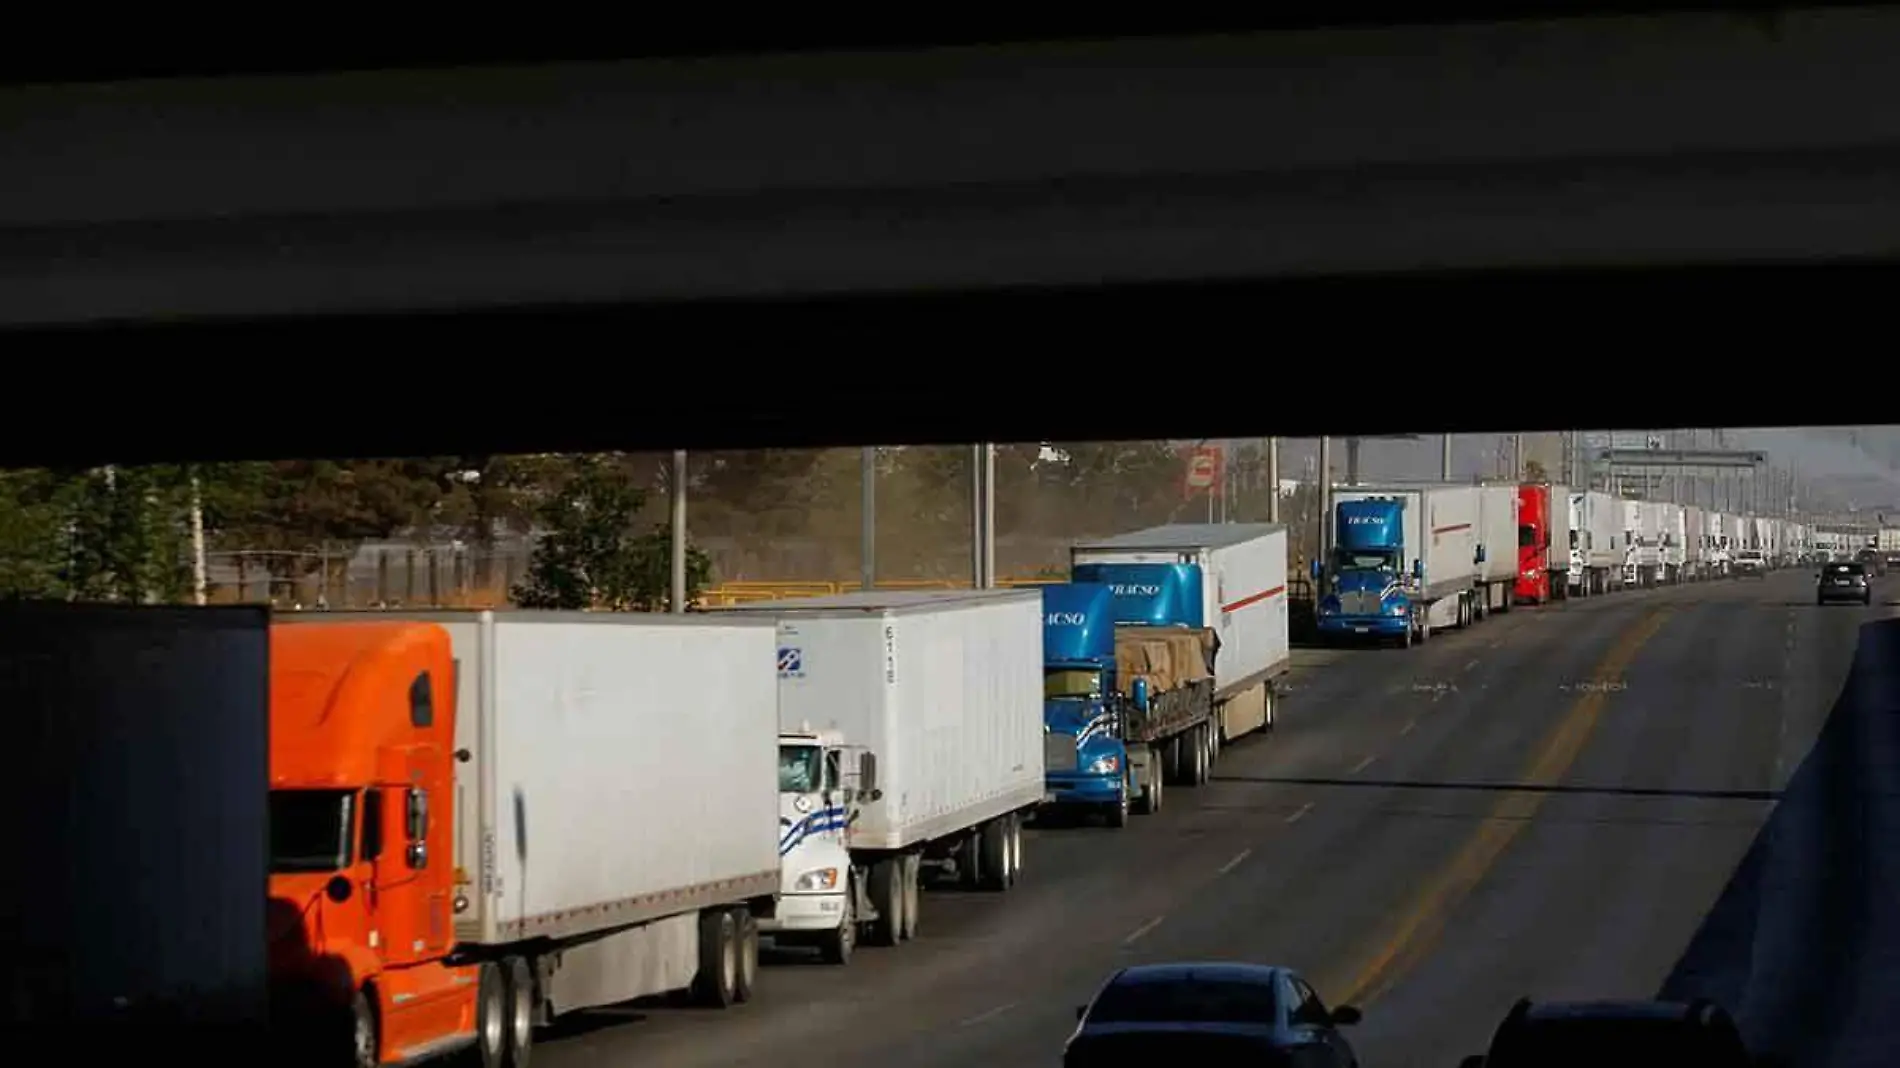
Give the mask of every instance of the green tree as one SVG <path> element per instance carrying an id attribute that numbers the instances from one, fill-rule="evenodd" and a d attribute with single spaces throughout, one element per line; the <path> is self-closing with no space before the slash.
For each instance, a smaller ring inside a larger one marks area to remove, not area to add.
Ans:
<path id="1" fill-rule="evenodd" d="M 634 524 L 646 497 L 622 457 L 610 454 L 572 457 L 570 472 L 548 494 L 534 513 L 542 532 L 536 544 L 527 577 L 512 592 L 521 607 L 572 610 L 595 607 L 617 610 L 651 610 L 665 607 L 670 587 L 670 531 L 662 524 L 641 535 L 634 532 Z M 694 597 L 711 579 L 710 559 L 703 552 L 689 546 L 687 574 L 688 598 Z"/>
<path id="2" fill-rule="evenodd" d="M 44 469 L 0 471 L 0 598 L 65 598 L 68 594 L 67 573 L 72 530 L 73 502 L 80 483 L 73 477 Z"/>

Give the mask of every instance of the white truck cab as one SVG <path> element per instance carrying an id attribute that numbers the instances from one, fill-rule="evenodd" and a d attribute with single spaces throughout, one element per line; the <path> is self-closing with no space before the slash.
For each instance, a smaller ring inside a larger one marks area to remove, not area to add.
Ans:
<path id="1" fill-rule="evenodd" d="M 773 917 L 760 920 L 760 931 L 780 946 L 815 945 L 830 964 L 847 963 L 856 945 L 862 889 L 853 873 L 848 841 L 861 797 L 875 794 L 875 762 L 867 750 L 847 745 L 838 731 L 802 729 L 779 734 L 778 752 L 781 895 Z"/>

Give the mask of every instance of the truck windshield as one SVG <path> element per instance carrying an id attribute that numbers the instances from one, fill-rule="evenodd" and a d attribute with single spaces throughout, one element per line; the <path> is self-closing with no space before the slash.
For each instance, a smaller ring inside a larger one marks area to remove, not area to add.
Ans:
<path id="1" fill-rule="evenodd" d="M 352 836 L 356 795 L 354 791 L 330 789 L 271 790 L 269 802 L 271 873 L 335 872 L 348 866 L 353 860 Z"/>
<path id="2" fill-rule="evenodd" d="M 1521 524 L 1518 529 L 1518 547 L 1534 547 L 1537 543 L 1537 536 L 1536 527 L 1530 524 Z"/>
<path id="3" fill-rule="evenodd" d="M 1045 699 L 1100 697 L 1102 693 L 1101 672 L 1084 669 L 1061 668 L 1045 671 Z"/>
<path id="4" fill-rule="evenodd" d="M 779 792 L 784 793 L 810 793 L 819 790 L 822 785 L 823 752 L 821 747 L 813 745 L 789 745 L 780 747 L 779 758 Z"/>

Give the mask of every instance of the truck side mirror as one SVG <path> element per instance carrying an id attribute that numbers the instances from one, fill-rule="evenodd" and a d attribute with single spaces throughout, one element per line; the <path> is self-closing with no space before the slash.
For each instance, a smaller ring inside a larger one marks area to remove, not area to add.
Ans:
<path id="1" fill-rule="evenodd" d="M 869 751 L 863 751 L 859 758 L 859 782 L 858 787 L 859 795 L 869 801 L 877 801 L 882 795 L 877 786 L 876 759 L 875 754 Z"/>
<path id="2" fill-rule="evenodd" d="M 1424 572 L 1422 559 L 1415 559 L 1412 568 L 1412 574 L 1415 579 L 1423 579 Z"/>
<path id="3" fill-rule="evenodd" d="M 1143 678 L 1136 678 L 1132 684 L 1131 689 L 1131 698 L 1136 711 L 1147 712 L 1149 704 L 1149 689 L 1147 680 Z"/>

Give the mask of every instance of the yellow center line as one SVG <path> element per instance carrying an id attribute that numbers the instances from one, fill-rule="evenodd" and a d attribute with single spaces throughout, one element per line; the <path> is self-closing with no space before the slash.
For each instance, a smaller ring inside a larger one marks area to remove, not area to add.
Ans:
<path id="1" fill-rule="evenodd" d="M 1364 1006 L 1385 992 L 1426 953 L 1445 926 L 1453 909 L 1474 889 L 1539 809 L 1546 795 L 1544 791 L 1507 792 L 1457 855 L 1424 885 L 1387 934 L 1369 951 L 1356 955 L 1365 961 L 1343 980 L 1319 987 L 1337 1002 Z M 1532 786 L 1555 786 L 1579 756 L 1592 733 L 1611 688 L 1600 684 L 1574 702 L 1543 740 L 1520 780 Z M 1670 609 L 1658 608 L 1646 615 L 1619 640 L 1592 672 L 1596 682 L 1619 682 L 1643 645 L 1662 628 Z"/>

